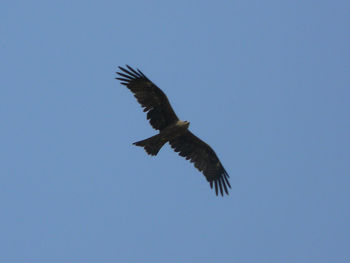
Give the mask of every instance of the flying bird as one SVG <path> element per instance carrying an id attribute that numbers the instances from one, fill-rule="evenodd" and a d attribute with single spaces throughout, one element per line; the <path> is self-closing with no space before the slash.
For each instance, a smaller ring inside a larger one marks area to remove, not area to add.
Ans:
<path id="1" fill-rule="evenodd" d="M 228 196 L 228 187 L 231 188 L 228 178 L 229 176 L 212 148 L 206 143 L 193 134 L 188 128 L 190 124 L 188 121 L 180 121 L 170 104 L 168 99 L 164 92 L 151 81 L 138 69 L 136 70 L 127 65 L 127 69 L 119 66 L 120 72 L 116 72 L 119 76 L 116 78 L 132 92 L 139 103 L 143 107 L 143 111 L 147 113 L 147 118 L 154 129 L 159 130 L 159 133 L 147 139 L 133 143 L 134 145 L 143 147 L 148 155 L 156 156 L 164 144 L 168 142 L 174 151 L 194 164 L 197 169 L 203 173 L 209 183 L 211 188 L 215 187 L 216 196 L 220 190 L 222 197 L 226 193 Z"/>

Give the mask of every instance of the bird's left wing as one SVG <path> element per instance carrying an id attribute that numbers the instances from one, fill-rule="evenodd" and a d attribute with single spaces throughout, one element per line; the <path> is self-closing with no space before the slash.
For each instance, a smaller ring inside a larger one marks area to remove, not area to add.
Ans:
<path id="1" fill-rule="evenodd" d="M 135 70 L 126 64 L 127 69 L 120 67 L 118 68 L 123 72 L 116 72 L 120 77 L 116 78 L 124 85 L 133 92 L 134 96 L 144 109 L 144 112 L 147 112 L 147 118 L 154 129 L 161 130 L 173 123 L 179 120 L 171 106 L 167 97 L 161 89 L 159 88 L 142 73 L 139 69 Z"/>
<path id="2" fill-rule="evenodd" d="M 213 188 L 213 184 L 214 182 L 216 195 L 218 195 L 218 188 L 222 196 L 224 191 L 228 196 L 228 188 L 226 187 L 232 188 L 228 180 L 229 176 L 214 151 L 211 147 L 188 130 L 188 131 L 183 134 L 169 141 L 169 143 L 176 153 L 177 151 L 180 156 L 184 157 L 194 163 L 194 165 L 198 170 L 202 172 L 210 184 L 210 187 Z"/>

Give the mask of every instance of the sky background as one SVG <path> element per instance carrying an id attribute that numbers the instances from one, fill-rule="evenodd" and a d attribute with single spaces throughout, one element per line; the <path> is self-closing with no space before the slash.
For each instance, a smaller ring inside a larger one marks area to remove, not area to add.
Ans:
<path id="1" fill-rule="evenodd" d="M 350 1 L 340 1 L 146 1 L 6 1 L 1 1 L 0 18 L 0 212 L 0 262 L 85 262 L 313 262 L 350 262 L 350 213 L 349 208 L 350 160 Z M 232 188 L 228 197 L 216 197 L 206 180 L 192 165 L 165 146 L 156 157 L 151 157 L 131 143 L 155 135 L 140 107 L 129 91 L 114 79 L 117 66 L 127 64 L 139 68 L 167 94 L 179 118 L 191 121 L 190 130 L 213 147 L 230 175 Z"/>

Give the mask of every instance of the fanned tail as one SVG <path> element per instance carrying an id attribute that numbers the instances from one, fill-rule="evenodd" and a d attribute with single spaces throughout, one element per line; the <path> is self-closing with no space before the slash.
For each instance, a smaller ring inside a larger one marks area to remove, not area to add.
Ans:
<path id="1" fill-rule="evenodd" d="M 159 151 L 166 142 L 166 140 L 165 142 L 159 134 L 158 134 L 147 139 L 133 143 L 133 145 L 139 146 L 144 148 L 147 153 L 148 154 L 153 156 L 157 155 Z"/>

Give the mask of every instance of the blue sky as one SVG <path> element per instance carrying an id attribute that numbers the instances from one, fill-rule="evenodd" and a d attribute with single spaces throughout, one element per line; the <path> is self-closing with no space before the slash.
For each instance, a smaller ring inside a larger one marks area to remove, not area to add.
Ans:
<path id="1" fill-rule="evenodd" d="M 3 1 L 0 10 L 0 117 L 1 121 L 0 176 L 0 262 L 202 262 L 350 262 L 349 162 L 350 152 L 350 66 L 350 3 L 345 1 L 179 1 Z M 189 163 L 165 146 L 157 157 L 151 157 L 131 143 L 155 134 L 133 96 L 114 79 L 117 66 L 126 64 L 139 68 L 168 95 L 171 103 L 180 118 L 191 122 L 191 130 L 214 148 L 231 177 L 232 188 L 228 197 L 216 197 L 203 176 Z"/>

